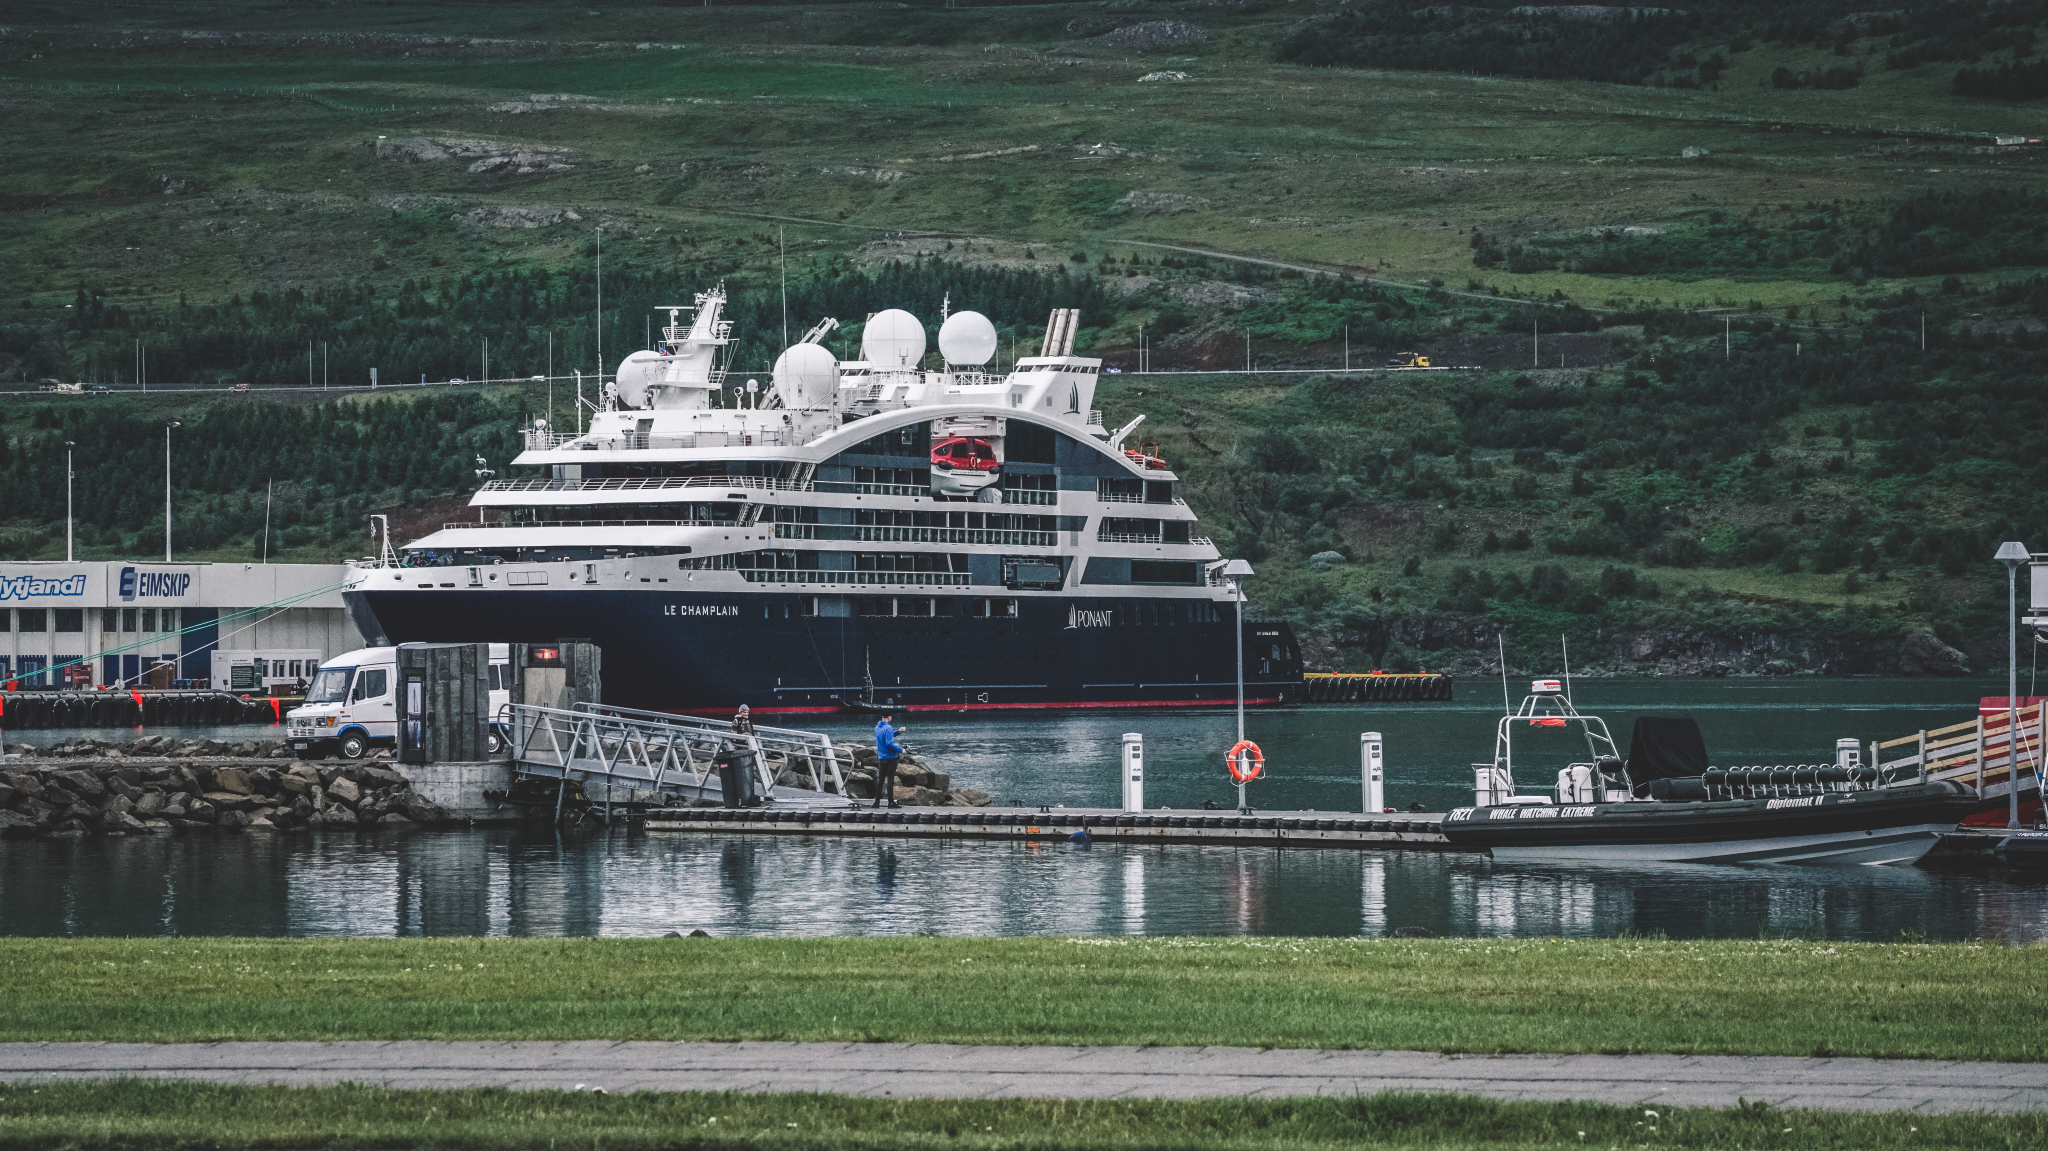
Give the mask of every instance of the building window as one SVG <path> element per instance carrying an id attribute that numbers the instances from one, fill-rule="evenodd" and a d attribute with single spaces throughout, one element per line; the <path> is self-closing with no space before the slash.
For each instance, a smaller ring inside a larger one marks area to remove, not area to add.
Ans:
<path id="1" fill-rule="evenodd" d="M 156 631 L 156 609 L 140 609 L 140 631 L 147 633 L 152 633 Z"/>
<path id="2" fill-rule="evenodd" d="M 118 610 L 109 608 L 100 610 L 104 632 L 113 633 L 118 630 Z"/>
<path id="3" fill-rule="evenodd" d="M 20 609 L 18 613 L 19 623 L 19 630 L 23 632 L 42 632 L 47 630 L 45 609 Z"/>
<path id="4" fill-rule="evenodd" d="M 123 608 L 121 612 L 122 632 L 137 632 L 138 618 L 138 610 L 133 608 Z"/>
<path id="5" fill-rule="evenodd" d="M 84 632 L 83 609 L 61 609 L 54 609 L 54 630 L 61 633 L 68 632 Z"/>

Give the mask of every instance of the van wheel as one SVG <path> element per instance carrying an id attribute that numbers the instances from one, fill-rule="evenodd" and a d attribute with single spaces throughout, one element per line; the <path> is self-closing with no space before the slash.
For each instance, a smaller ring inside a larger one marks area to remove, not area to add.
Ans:
<path id="1" fill-rule="evenodd" d="M 495 730 L 491 730 L 486 734 L 485 747 L 487 754 L 495 755 L 503 751 L 506 743 L 500 733 Z"/>
<path id="2" fill-rule="evenodd" d="M 369 742 L 366 736 L 359 732 L 351 732 L 341 737 L 338 744 L 338 752 L 340 757 L 347 760 L 358 760 L 364 757 L 369 749 Z"/>

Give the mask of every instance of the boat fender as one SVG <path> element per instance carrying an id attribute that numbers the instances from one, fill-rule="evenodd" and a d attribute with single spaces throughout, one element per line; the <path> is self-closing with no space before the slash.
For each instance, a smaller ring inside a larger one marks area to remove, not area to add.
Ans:
<path id="1" fill-rule="evenodd" d="M 1259 777 L 1263 769 L 1263 755 L 1258 745 L 1248 740 L 1241 740 L 1230 749 L 1226 757 L 1226 766 L 1233 779 L 1239 783 L 1248 783 Z M 1248 752 L 1250 762 L 1247 767 L 1240 760 Z"/>

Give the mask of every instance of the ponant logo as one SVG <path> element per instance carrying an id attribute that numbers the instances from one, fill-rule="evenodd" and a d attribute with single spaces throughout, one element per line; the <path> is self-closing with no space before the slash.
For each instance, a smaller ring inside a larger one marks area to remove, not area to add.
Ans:
<path id="1" fill-rule="evenodd" d="M 1113 625 L 1113 611 L 1109 610 L 1081 609 L 1070 603 L 1067 630 L 1090 628 L 1109 627 Z"/>

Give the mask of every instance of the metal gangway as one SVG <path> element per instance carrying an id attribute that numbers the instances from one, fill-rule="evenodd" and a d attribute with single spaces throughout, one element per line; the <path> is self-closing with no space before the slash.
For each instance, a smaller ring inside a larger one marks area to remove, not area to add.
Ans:
<path id="1" fill-rule="evenodd" d="M 728 723 L 688 716 L 579 702 L 568 710 L 513 703 L 505 709 L 515 769 L 523 775 L 564 780 L 579 779 L 592 802 L 592 783 L 605 785 L 604 814 L 609 822 L 616 788 L 669 795 L 671 803 L 724 798 L 713 761 L 726 751 L 751 751 L 759 793 L 767 804 L 839 806 L 848 801 L 842 766 L 831 739 L 821 733 L 762 726 L 747 734 L 736 734 Z M 829 772 L 830 790 L 812 790 L 779 785 L 766 753 L 781 752 L 785 765 L 807 760 L 812 780 L 822 783 Z M 557 818 L 562 794 L 558 790 Z"/>

